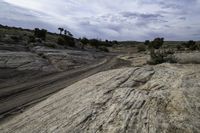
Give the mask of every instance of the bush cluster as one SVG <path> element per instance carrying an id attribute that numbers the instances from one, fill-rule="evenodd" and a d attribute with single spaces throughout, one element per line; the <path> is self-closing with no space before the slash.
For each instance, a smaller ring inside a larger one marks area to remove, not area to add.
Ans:
<path id="1" fill-rule="evenodd" d="M 75 42 L 73 37 L 63 35 L 59 37 L 57 41 L 58 44 L 61 45 L 66 46 L 75 47 Z"/>
<path id="2" fill-rule="evenodd" d="M 100 46 L 99 49 L 101 51 L 105 52 L 109 52 L 109 49 L 108 48 L 104 46 Z"/>
<path id="3" fill-rule="evenodd" d="M 155 38 L 153 41 L 149 42 L 147 40 L 146 44 L 148 44 L 149 49 L 157 49 L 161 48 L 164 43 L 164 38 Z"/>
<path id="4" fill-rule="evenodd" d="M 47 30 L 43 29 L 40 30 L 39 28 L 35 28 L 34 32 L 34 36 L 37 38 L 40 38 L 45 41 L 46 40 L 46 36 Z"/>
<path id="5" fill-rule="evenodd" d="M 159 50 L 151 49 L 150 52 L 150 58 L 151 58 L 149 62 L 147 63 L 153 65 L 160 64 L 166 62 L 171 63 L 175 63 L 177 62 L 175 57 L 174 54 L 175 52 L 171 50 L 166 50 L 162 49 L 161 51 L 161 49 Z"/>
<path id="6" fill-rule="evenodd" d="M 17 43 L 21 41 L 22 41 L 23 37 L 22 39 L 22 36 L 19 36 L 13 35 L 12 34 L 11 39 Z"/>
<path id="7" fill-rule="evenodd" d="M 150 42 L 149 40 L 146 40 L 144 44 L 147 45 L 150 51 L 150 61 L 149 59 L 148 64 L 154 65 L 159 64 L 166 62 L 171 63 L 175 63 L 177 62 L 175 57 L 174 54 L 175 52 L 173 50 L 169 49 L 164 49 L 164 47 L 162 47 L 164 43 L 164 38 L 155 38 L 154 40 Z"/>
<path id="8" fill-rule="evenodd" d="M 200 50 L 200 44 L 197 44 L 195 41 L 191 40 L 182 44 L 182 45 L 186 48 L 193 51 L 194 50 Z"/>

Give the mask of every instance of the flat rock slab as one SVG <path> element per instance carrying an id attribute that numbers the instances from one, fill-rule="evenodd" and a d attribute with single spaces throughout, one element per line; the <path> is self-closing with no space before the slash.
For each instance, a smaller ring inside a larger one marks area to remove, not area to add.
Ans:
<path id="1" fill-rule="evenodd" d="M 179 65 L 161 64 L 163 65 L 119 69 L 102 72 L 80 81 L 70 86 L 55 94 L 46 100 L 40 103 L 17 116 L 0 124 L 0 132 L 5 133 L 46 133 L 44 132 L 53 133 L 124 133 L 196 133 L 200 132 L 200 65 L 189 65 L 185 66 Z"/>

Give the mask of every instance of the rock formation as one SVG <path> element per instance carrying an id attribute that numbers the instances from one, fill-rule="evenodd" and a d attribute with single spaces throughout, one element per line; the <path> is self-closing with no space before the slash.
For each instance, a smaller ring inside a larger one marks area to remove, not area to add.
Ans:
<path id="1" fill-rule="evenodd" d="M 199 65 L 179 65 L 163 64 L 161 65 L 119 69 L 102 72 L 80 81 L 66 88 L 50 97 L 44 101 L 9 120 L 3 121 L 0 125 L 0 132 L 5 133 L 17 132 L 18 133 L 37 133 L 41 132 L 56 133 L 114 133 L 196 133 L 200 132 L 200 74 Z"/>

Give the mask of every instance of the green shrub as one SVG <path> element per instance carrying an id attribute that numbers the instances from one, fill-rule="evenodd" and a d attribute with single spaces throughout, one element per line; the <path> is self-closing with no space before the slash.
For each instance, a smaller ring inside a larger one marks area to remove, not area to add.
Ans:
<path id="1" fill-rule="evenodd" d="M 85 36 L 84 38 L 80 39 L 80 41 L 82 44 L 86 45 L 90 42 L 89 41 Z"/>
<path id="2" fill-rule="evenodd" d="M 73 47 L 75 47 L 75 42 L 73 37 L 69 36 L 64 36 L 64 39 L 67 45 Z"/>
<path id="3" fill-rule="evenodd" d="M 96 48 L 98 48 L 100 45 L 100 41 L 97 39 L 93 39 L 89 40 L 90 45 Z"/>
<path id="4" fill-rule="evenodd" d="M 159 64 L 166 62 L 171 63 L 176 63 L 176 60 L 174 56 L 174 51 L 170 50 L 153 50 L 153 48 L 150 52 L 150 56 L 151 58 L 149 62 L 148 60 L 148 64 L 154 65 Z"/>
<path id="5" fill-rule="evenodd" d="M 55 48 L 53 49 L 57 48 L 57 45 L 53 43 L 45 43 L 45 47 L 46 46 L 50 48 Z"/>
<path id="6" fill-rule="evenodd" d="M 28 39 L 28 43 L 35 43 L 36 41 L 36 40 L 35 36 L 30 35 Z"/>
<path id="7" fill-rule="evenodd" d="M 151 43 L 150 42 L 149 40 L 145 40 L 144 45 L 148 45 L 147 46 Z"/>
<path id="8" fill-rule="evenodd" d="M 193 51 L 194 50 L 200 50 L 200 45 L 195 42 L 196 41 L 191 40 L 182 44 L 185 48 L 186 48 Z"/>
<path id="9" fill-rule="evenodd" d="M 179 44 L 177 46 L 176 44 L 176 49 L 180 51 L 181 50 L 183 50 L 183 46 Z"/>
<path id="10" fill-rule="evenodd" d="M 46 40 L 46 36 L 47 30 L 43 29 L 40 30 L 39 28 L 35 28 L 34 32 L 34 36 L 38 38 L 41 38 L 42 40 Z"/>
<path id="11" fill-rule="evenodd" d="M 157 49 L 161 48 L 164 42 L 164 38 L 155 38 L 151 43 L 150 42 L 148 46 L 149 48 L 150 49 Z"/>
<path id="12" fill-rule="evenodd" d="M 113 45 L 112 42 L 107 41 L 109 40 L 105 41 L 104 41 L 96 39 L 91 39 L 90 41 L 89 39 L 89 44 L 97 49 L 102 46 L 107 47 L 111 47 Z"/>
<path id="13" fill-rule="evenodd" d="M 60 36 L 57 41 L 57 42 L 59 45 L 68 46 L 75 47 L 75 43 L 74 38 L 73 38 L 69 36 Z"/>
<path id="14" fill-rule="evenodd" d="M 111 42 L 114 44 L 119 44 L 118 41 L 114 40 Z"/>
<path id="15" fill-rule="evenodd" d="M 22 37 L 20 36 L 12 35 L 11 38 L 13 40 L 17 43 L 21 41 L 22 41 Z"/>
<path id="16" fill-rule="evenodd" d="M 63 37 L 58 37 L 57 43 L 60 45 L 65 45 L 65 41 Z"/>
<path id="17" fill-rule="evenodd" d="M 109 49 L 106 47 L 105 46 L 101 46 L 100 48 L 99 46 L 99 50 L 105 52 L 109 52 Z"/>

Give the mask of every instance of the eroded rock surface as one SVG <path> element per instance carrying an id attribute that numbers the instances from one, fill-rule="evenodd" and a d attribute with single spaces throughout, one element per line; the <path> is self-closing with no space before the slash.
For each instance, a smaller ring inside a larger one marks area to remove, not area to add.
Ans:
<path id="1" fill-rule="evenodd" d="M 196 133 L 200 132 L 200 70 L 198 65 L 188 65 L 184 66 L 178 65 L 163 64 L 156 66 L 150 66 L 131 68 L 118 69 L 100 73 L 78 82 L 75 84 L 57 93 L 49 98 L 10 120 L 2 122 L 0 125 L 0 132 L 7 133 L 13 132 L 22 133 L 37 133 L 41 132 L 66 133 L 83 133 L 136 133 Z"/>
<path id="2" fill-rule="evenodd" d="M 33 70 L 44 71 L 49 72 L 64 71 L 72 69 L 79 67 L 81 67 L 94 63 L 96 58 L 100 59 L 103 55 L 100 53 L 94 53 L 86 51 L 76 50 L 71 50 L 65 49 L 67 50 L 57 49 L 52 49 L 45 47 L 39 46 L 35 46 L 37 47 L 34 47 L 28 51 L 18 51 L 0 50 L 0 69 L 3 68 L 10 69 L 14 69 L 22 71 L 27 70 Z"/>

